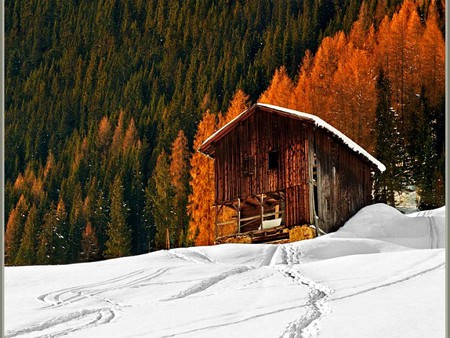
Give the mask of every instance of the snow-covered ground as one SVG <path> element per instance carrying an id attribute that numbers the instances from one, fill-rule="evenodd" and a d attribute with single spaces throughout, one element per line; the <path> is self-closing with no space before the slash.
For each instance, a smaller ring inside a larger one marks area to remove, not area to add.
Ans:
<path id="1" fill-rule="evenodd" d="M 263 244 L 259 245 L 235 244 L 177 249 L 100 262 L 55 266 L 6 267 L 5 272 L 6 337 L 57 337 L 66 335 L 72 337 L 281 337 L 445 337 L 445 260 L 444 245 L 445 223 L 444 208 L 405 216 L 396 210 L 385 205 L 377 204 L 363 209 L 336 233 L 305 241 L 281 245 Z"/>

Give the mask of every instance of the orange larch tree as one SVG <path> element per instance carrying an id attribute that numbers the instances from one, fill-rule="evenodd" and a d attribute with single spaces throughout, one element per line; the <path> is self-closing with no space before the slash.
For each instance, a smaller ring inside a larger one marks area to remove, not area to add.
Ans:
<path id="1" fill-rule="evenodd" d="M 399 117 L 399 131 L 404 139 L 406 132 L 405 123 L 406 117 L 405 112 L 407 97 L 407 75 L 409 67 L 407 56 L 407 46 L 408 22 L 413 11 L 415 11 L 414 4 L 411 0 L 406 0 L 403 4 L 399 12 L 394 14 L 390 23 L 389 35 L 380 39 L 387 42 L 385 53 L 389 53 L 389 63 L 384 68 L 387 66 L 387 74 L 392 85 L 392 92 L 393 106 Z M 380 29 L 380 34 L 382 33 Z"/>
<path id="2" fill-rule="evenodd" d="M 305 54 L 299 72 L 298 78 L 294 86 L 293 92 L 290 96 L 290 101 L 289 106 L 297 110 L 305 112 L 311 112 L 311 107 L 309 95 L 311 83 L 310 77 L 312 68 L 313 67 L 314 57 L 308 49 Z"/>
<path id="3" fill-rule="evenodd" d="M 225 114 L 221 114 L 218 127 L 221 127 L 229 122 L 249 107 L 250 103 L 249 102 L 249 96 L 245 94 L 242 90 L 238 89 L 234 95 L 231 101 L 227 111 Z"/>
<path id="4" fill-rule="evenodd" d="M 346 45 L 346 38 L 344 32 L 339 32 L 333 37 L 324 38 L 321 45 L 318 50 L 314 60 L 314 65 L 311 72 L 311 80 L 308 94 L 311 105 L 310 109 L 311 109 L 310 113 L 315 114 L 329 121 L 328 114 L 332 91 L 332 85 L 334 74 L 338 68 L 339 61 L 345 51 Z"/>
<path id="5" fill-rule="evenodd" d="M 212 159 L 196 151 L 201 145 L 216 129 L 216 116 L 212 113 L 207 111 L 198 125 L 197 132 L 195 136 L 193 145 L 195 151 L 191 158 L 190 163 L 191 168 L 190 173 L 190 185 L 192 191 L 188 198 L 188 213 L 190 217 L 189 228 L 189 237 L 195 241 L 195 245 L 212 245 L 214 242 L 214 236 L 215 232 L 214 228 L 215 214 L 214 205 L 215 195 L 214 172 L 214 163 Z"/>
<path id="6" fill-rule="evenodd" d="M 340 63 L 338 70 L 335 74 L 333 83 L 334 89 L 332 103 L 330 109 L 330 114 L 336 114 L 336 116 L 330 119 L 330 122 L 362 146 L 368 150 L 373 150 L 373 137 L 376 103 L 376 93 L 375 89 L 376 75 L 376 67 L 373 59 L 366 51 L 359 49 L 354 49 L 350 54 L 348 59 Z M 336 109 L 333 108 L 336 103 Z"/>
<path id="7" fill-rule="evenodd" d="M 29 209 L 29 205 L 24 196 L 22 194 L 19 200 L 15 207 L 10 214 L 6 225 L 5 240 L 5 263 L 9 265 L 14 264 L 14 262 L 19 250 L 22 237 L 27 214 Z"/>
<path id="8" fill-rule="evenodd" d="M 368 150 L 374 150 L 374 138 L 376 99 L 376 94 L 375 87 L 377 72 L 377 67 L 372 53 L 374 46 L 374 31 L 373 26 L 366 31 L 364 27 L 365 21 L 362 13 L 359 20 L 356 21 L 349 35 L 347 43 L 343 53 L 339 55 L 338 67 L 333 77 L 331 96 L 329 104 L 329 111 L 327 115 L 326 120 Z"/>
<path id="9" fill-rule="evenodd" d="M 188 232 L 188 220 L 186 207 L 187 203 L 189 187 L 188 183 L 189 177 L 189 157 L 188 142 L 183 130 L 180 130 L 177 137 L 172 145 L 172 151 L 170 161 L 170 167 L 171 181 L 174 192 L 173 204 L 174 220 L 174 237 L 175 245 L 179 247 L 186 245 Z"/>
<path id="10" fill-rule="evenodd" d="M 434 1 L 430 6 L 429 15 L 427 19 L 425 28 L 419 47 L 420 63 L 421 61 L 420 77 L 425 88 L 432 105 L 436 105 L 445 91 L 445 41 L 443 36 L 439 29 Z"/>
<path id="11" fill-rule="evenodd" d="M 261 103 L 273 104 L 278 106 L 289 107 L 291 95 L 294 87 L 292 80 L 288 76 L 286 68 L 283 66 L 276 70 L 271 82 L 269 86 L 261 95 L 258 101 Z"/>

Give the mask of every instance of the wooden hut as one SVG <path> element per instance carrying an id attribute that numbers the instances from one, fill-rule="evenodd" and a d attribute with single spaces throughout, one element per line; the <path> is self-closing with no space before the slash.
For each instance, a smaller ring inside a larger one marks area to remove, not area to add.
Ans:
<path id="1" fill-rule="evenodd" d="M 230 237 L 245 233 L 251 242 L 265 242 L 289 238 L 289 230 L 296 226 L 309 225 L 323 233 L 335 231 L 360 209 L 372 202 L 373 175 L 385 170 L 385 166 L 346 136 L 324 121 L 316 116 L 280 107 L 258 103 L 243 112 L 208 138 L 200 147 L 199 151 L 215 159 L 216 242 L 221 242 Z"/>

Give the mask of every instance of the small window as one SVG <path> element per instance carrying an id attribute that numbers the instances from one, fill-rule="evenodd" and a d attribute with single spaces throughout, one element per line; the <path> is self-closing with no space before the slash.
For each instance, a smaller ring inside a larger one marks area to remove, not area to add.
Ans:
<path id="1" fill-rule="evenodd" d="M 278 170 L 279 164 L 279 156 L 278 151 L 272 151 L 270 152 L 269 153 L 269 164 L 268 169 L 271 170 Z"/>
<path id="2" fill-rule="evenodd" d="M 248 157 L 244 158 L 243 163 L 243 175 L 245 176 L 249 176 L 254 174 L 255 170 L 255 157 L 253 156 Z"/>

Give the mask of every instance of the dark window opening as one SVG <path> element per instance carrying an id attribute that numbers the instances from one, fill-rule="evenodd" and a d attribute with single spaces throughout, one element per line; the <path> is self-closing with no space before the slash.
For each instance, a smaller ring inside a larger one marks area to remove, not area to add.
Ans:
<path id="1" fill-rule="evenodd" d="M 277 170 L 279 165 L 279 160 L 278 151 L 271 151 L 273 152 L 269 152 L 269 164 L 268 169 L 271 170 Z"/>
<path id="2" fill-rule="evenodd" d="M 245 176 L 249 176 L 254 174 L 255 170 L 255 157 L 253 156 L 249 157 L 244 158 L 243 163 L 243 175 Z"/>

